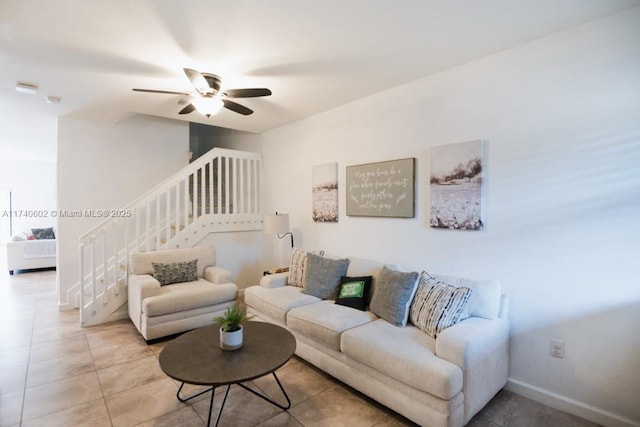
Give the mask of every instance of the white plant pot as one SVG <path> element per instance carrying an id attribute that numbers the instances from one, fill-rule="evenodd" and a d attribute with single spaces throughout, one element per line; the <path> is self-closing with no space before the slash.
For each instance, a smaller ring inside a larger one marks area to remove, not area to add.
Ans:
<path id="1" fill-rule="evenodd" d="M 243 343 L 243 328 L 240 324 L 240 329 L 236 331 L 230 332 L 224 332 L 222 326 L 220 329 L 220 348 L 223 350 L 236 350 L 242 347 Z"/>

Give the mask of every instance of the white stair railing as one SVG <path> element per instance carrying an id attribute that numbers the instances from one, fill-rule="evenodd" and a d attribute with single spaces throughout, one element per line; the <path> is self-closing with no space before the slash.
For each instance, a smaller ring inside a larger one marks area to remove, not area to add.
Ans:
<path id="1" fill-rule="evenodd" d="M 125 207 L 102 213 L 107 219 L 80 237 L 80 282 L 70 290 L 80 310 L 81 324 L 85 327 L 125 317 L 119 309 L 127 302 L 128 259 L 131 253 L 173 248 L 194 246 L 208 234 L 214 232 L 258 230 L 262 228 L 262 162 L 260 154 L 233 150 L 215 148 L 184 168 L 179 172 Z"/>

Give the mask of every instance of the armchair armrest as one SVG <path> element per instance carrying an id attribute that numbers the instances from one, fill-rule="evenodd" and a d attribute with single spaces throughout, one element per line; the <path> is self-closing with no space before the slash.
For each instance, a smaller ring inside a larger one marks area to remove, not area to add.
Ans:
<path id="1" fill-rule="evenodd" d="M 233 283 L 233 278 L 232 273 L 228 270 L 218 266 L 210 266 L 205 268 L 203 278 L 208 281 L 215 284 Z"/>
<path id="2" fill-rule="evenodd" d="M 149 297 L 159 295 L 161 286 L 158 280 L 157 280 L 152 276 L 148 274 L 133 274 L 129 276 L 129 293 L 136 293 L 140 295 L 140 299 L 143 300 Z"/>
<path id="3" fill-rule="evenodd" d="M 138 329 L 140 330 L 141 326 L 142 304 L 145 298 L 155 296 L 161 293 L 161 285 L 154 277 L 148 274 L 131 274 L 128 278 L 128 306 L 129 316 Z"/>
<path id="4" fill-rule="evenodd" d="M 286 286 L 289 272 L 283 272 L 281 273 L 270 274 L 263 276 L 260 280 L 260 286 L 267 288 L 273 288 Z"/>

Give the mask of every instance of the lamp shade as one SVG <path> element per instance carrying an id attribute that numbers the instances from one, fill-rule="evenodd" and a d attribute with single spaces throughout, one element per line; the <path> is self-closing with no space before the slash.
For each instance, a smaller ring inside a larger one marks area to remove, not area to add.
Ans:
<path id="1" fill-rule="evenodd" d="M 263 220 L 264 218 L 264 233 L 272 235 L 275 234 L 285 234 L 289 232 L 289 214 L 265 214 Z"/>

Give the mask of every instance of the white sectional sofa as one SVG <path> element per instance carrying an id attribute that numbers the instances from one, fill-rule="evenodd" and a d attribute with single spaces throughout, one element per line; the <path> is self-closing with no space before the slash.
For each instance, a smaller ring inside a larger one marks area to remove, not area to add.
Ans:
<path id="1" fill-rule="evenodd" d="M 130 258 L 130 272 L 128 284 L 128 310 L 130 318 L 145 340 L 149 341 L 211 324 L 214 317 L 222 315 L 227 307 L 235 302 L 237 297 L 237 287 L 233 282 L 231 272 L 216 265 L 215 249 L 211 246 L 198 246 L 194 247 L 132 254 Z M 192 280 L 167 284 L 163 284 L 159 281 L 153 264 L 171 266 L 177 263 L 188 263 L 197 260 Z"/>
<path id="2" fill-rule="evenodd" d="M 53 227 L 47 228 L 37 228 L 16 232 L 6 244 L 7 267 L 11 276 L 18 270 L 27 270 L 45 268 L 55 268 L 57 259 L 56 254 L 56 246 L 55 232 Z"/>
<path id="3" fill-rule="evenodd" d="M 244 296 L 249 312 L 259 320 L 272 322 L 288 328 L 297 339 L 296 354 L 326 372 L 420 425 L 456 427 L 466 424 L 506 384 L 508 373 L 509 322 L 507 317 L 508 299 L 501 292 L 500 284 L 494 281 L 482 281 L 442 276 L 434 277 L 455 287 L 469 287 L 471 291 L 459 322 L 439 332 L 435 339 L 409 322 L 404 328 L 393 325 L 370 310 L 362 311 L 307 294 L 305 288 L 288 284 L 293 281 L 288 272 L 263 276 L 259 285 L 246 288 Z M 376 293 L 383 267 L 383 263 L 351 258 L 345 276 L 373 276 L 372 295 Z M 303 274 L 309 278 L 309 271 Z"/>
<path id="4" fill-rule="evenodd" d="M 7 265 L 10 274 L 13 275 L 14 271 L 56 267 L 56 239 L 46 239 L 44 240 L 9 241 L 6 245 Z"/>

